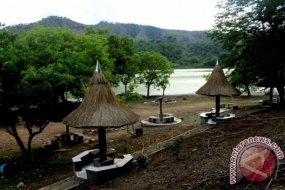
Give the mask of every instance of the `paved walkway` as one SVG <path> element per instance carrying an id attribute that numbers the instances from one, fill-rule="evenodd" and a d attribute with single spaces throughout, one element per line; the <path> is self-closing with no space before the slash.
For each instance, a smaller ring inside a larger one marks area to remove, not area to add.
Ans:
<path id="1" fill-rule="evenodd" d="M 164 149 L 165 149 L 166 145 L 169 144 L 173 144 L 173 143 L 177 138 L 181 137 L 185 139 L 189 138 L 195 135 L 205 131 L 209 129 L 214 126 L 206 125 L 202 125 L 198 127 L 197 127 L 179 135 L 167 140 L 151 146 L 147 148 L 144 149 L 144 154 L 148 156 L 156 153 Z M 40 190 L 60 190 L 67 189 L 65 190 L 74 189 L 77 187 L 78 187 L 85 182 L 86 182 L 86 180 L 82 180 L 74 176 L 73 177 L 67 178 L 63 180 L 57 182 L 46 187 L 39 189 Z M 138 156 L 142 155 L 141 154 L 141 151 L 136 151 L 138 152 L 132 153 L 132 155 L 134 160 L 136 160 Z"/>

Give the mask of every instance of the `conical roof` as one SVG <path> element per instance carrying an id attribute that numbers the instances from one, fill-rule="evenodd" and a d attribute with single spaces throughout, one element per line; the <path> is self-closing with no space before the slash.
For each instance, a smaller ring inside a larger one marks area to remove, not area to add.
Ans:
<path id="1" fill-rule="evenodd" d="M 101 71 L 99 64 L 97 62 L 96 70 L 93 75 L 83 101 L 77 109 L 76 109 L 63 119 L 63 123 L 69 126 L 77 128 L 99 128 L 110 127 L 114 128 L 123 126 L 135 123 L 139 120 L 139 116 L 132 111 L 120 104 L 116 96 L 108 84 L 107 80 Z"/>
<path id="2" fill-rule="evenodd" d="M 218 64 L 218 60 L 217 63 L 214 68 L 208 80 L 200 89 L 196 91 L 196 94 L 211 96 L 218 96 L 216 95 L 225 96 L 237 96 L 241 94 L 241 92 L 230 84 L 228 82 L 223 72 L 222 67 Z"/>

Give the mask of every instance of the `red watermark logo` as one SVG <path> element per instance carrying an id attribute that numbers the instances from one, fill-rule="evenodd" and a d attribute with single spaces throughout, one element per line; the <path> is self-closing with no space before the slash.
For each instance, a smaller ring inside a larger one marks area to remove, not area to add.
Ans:
<path id="1" fill-rule="evenodd" d="M 230 184 L 234 184 L 241 180 L 244 177 L 251 181 L 258 182 L 264 181 L 274 174 L 276 178 L 278 167 L 278 160 L 284 158 L 284 155 L 279 146 L 266 137 L 254 136 L 256 137 L 250 137 L 240 142 L 233 150 L 230 160 Z"/>

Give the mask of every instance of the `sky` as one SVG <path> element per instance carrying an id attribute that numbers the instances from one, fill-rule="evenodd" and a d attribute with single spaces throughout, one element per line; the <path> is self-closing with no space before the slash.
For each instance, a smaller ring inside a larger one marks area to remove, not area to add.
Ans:
<path id="1" fill-rule="evenodd" d="M 153 26 L 165 29 L 172 29 L 193 31 L 196 30 L 208 30 L 213 27 L 215 18 L 214 17 L 219 10 L 215 7 L 218 1 L 219 0 L 1 0 L 0 7 L 0 23 L 4 24 L 7 26 L 19 24 L 26 24 L 38 21 L 49 16 L 58 16 L 65 17 L 77 22 L 84 24 L 93 25 L 97 24 L 101 21 L 106 21 L 116 23 L 130 23 Z"/>

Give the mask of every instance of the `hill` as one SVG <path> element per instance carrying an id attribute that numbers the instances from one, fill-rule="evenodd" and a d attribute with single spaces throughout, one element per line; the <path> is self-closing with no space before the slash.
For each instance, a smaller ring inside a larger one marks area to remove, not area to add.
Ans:
<path id="1" fill-rule="evenodd" d="M 178 39 L 178 41 L 189 41 L 193 42 L 202 41 L 210 41 L 206 36 L 204 31 L 194 31 L 176 30 L 172 30 L 162 29 L 157 27 L 145 25 L 131 24 L 119 23 L 115 23 L 104 21 L 99 22 L 98 24 L 92 25 L 87 25 L 80 23 L 74 21 L 68 18 L 64 17 L 52 16 L 48 17 L 36 22 L 27 24 L 20 24 L 7 27 L 13 31 L 18 32 L 26 31 L 30 29 L 36 24 L 38 24 L 46 27 L 53 26 L 62 27 L 67 26 L 74 31 L 78 33 L 84 33 L 87 27 L 99 28 L 108 28 L 111 34 L 116 34 L 120 36 L 129 36 L 135 39 L 140 39 L 155 40 L 163 38 L 168 36 L 172 36 Z"/>
<path id="2" fill-rule="evenodd" d="M 172 63 L 174 67 L 184 68 L 195 67 L 213 67 L 215 64 L 217 56 L 222 52 L 221 48 L 213 43 L 206 35 L 204 31 L 196 31 L 174 30 L 163 29 L 153 26 L 123 23 L 114 23 L 102 21 L 94 25 L 87 25 L 73 21 L 67 17 L 50 16 L 48 17 L 36 22 L 27 24 L 20 24 L 7 27 L 9 29 L 15 32 L 22 32 L 30 29 L 37 24 L 46 27 L 54 26 L 58 27 L 62 27 L 66 26 L 78 33 L 84 33 L 87 27 L 91 27 L 95 29 L 101 28 L 105 28 L 109 29 L 109 33 L 118 35 L 122 37 L 128 36 L 134 39 L 134 47 L 136 51 L 156 51 L 167 57 Z"/>

